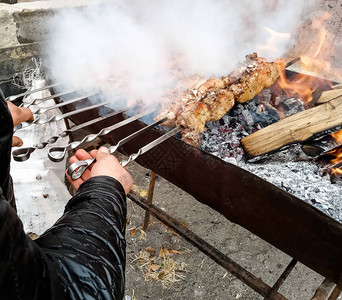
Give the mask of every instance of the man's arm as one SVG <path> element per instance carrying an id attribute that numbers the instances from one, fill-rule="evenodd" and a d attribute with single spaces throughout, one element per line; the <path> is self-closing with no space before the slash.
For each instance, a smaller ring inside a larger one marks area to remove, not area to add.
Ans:
<path id="1" fill-rule="evenodd" d="M 12 188 L 12 184 L 9 172 L 10 172 L 10 161 L 12 140 L 13 128 L 13 123 L 11 115 L 9 110 L 5 101 L 0 96 L 0 186 L 7 201 L 9 201 L 15 209 L 15 202 Z"/>
<path id="2" fill-rule="evenodd" d="M 12 186 L 11 178 L 9 173 L 10 171 L 10 164 L 11 148 L 12 144 L 18 146 L 22 145 L 21 139 L 17 138 L 13 138 L 13 127 L 24 121 L 33 121 L 33 116 L 31 111 L 27 108 L 20 107 L 22 108 L 17 107 L 13 104 L 5 101 L 5 100 L 2 92 L 0 88 L 0 188 L 2 188 L 4 196 L 14 209 L 16 209 Z"/>
<path id="3" fill-rule="evenodd" d="M 32 122 L 34 119 L 33 115 L 30 109 L 26 107 L 18 107 L 16 106 L 12 103 L 8 101 L 7 104 L 13 120 L 13 125 L 14 127 L 21 123 L 22 122 Z M 19 137 L 13 136 L 12 144 L 13 148 L 14 146 L 21 147 L 23 144 L 23 142 Z"/>
<path id="4" fill-rule="evenodd" d="M 27 237 L 23 229 L 23 226 L 15 211 L 4 197 L 0 188 L 0 266 L 0 299 L 50 299 L 49 284 L 49 276 L 45 266 L 41 251 L 31 239 Z"/>
<path id="5" fill-rule="evenodd" d="M 59 279 L 69 295 L 74 299 L 122 299 L 124 295 L 126 253 L 125 231 L 126 223 L 126 196 L 123 188 L 117 180 L 108 176 L 98 176 L 89 179 L 81 185 L 76 194 L 68 203 L 63 215 L 52 228 L 47 231 L 36 241 L 49 260 L 48 265 L 59 274 Z"/>
<path id="6" fill-rule="evenodd" d="M 122 299 L 124 294 L 125 272 L 125 252 L 126 200 L 125 189 L 129 190 L 130 186 L 123 187 L 119 181 L 109 175 L 97 175 L 83 182 L 74 197 L 68 202 L 63 215 L 52 228 L 46 231 L 39 239 L 32 241 L 25 235 L 22 225 L 15 212 L 1 196 L 0 203 L 0 259 L 0 299 L 12 299 L 1 296 L 8 295 L 14 298 L 18 296 L 29 299 Z M 105 163 L 105 168 L 111 168 L 115 166 L 108 164 L 108 159 L 114 159 L 97 157 L 99 164 Z M 119 178 L 126 177 L 128 173 L 123 168 L 116 174 Z"/>
<path id="7" fill-rule="evenodd" d="M 102 147 L 91 152 L 96 158 L 96 163 L 82 175 L 82 178 L 72 182 L 77 190 L 76 194 L 67 204 L 64 215 L 57 221 L 55 225 L 41 236 L 36 242 L 49 259 L 49 265 L 58 272 L 61 281 L 67 292 L 72 298 L 91 299 L 122 299 L 124 295 L 125 271 L 126 256 L 125 251 L 126 246 L 125 239 L 126 215 L 126 194 L 131 189 L 133 182 L 132 178 L 114 156 L 108 154 L 108 148 Z M 78 159 L 85 159 L 91 156 L 81 148 L 70 160 L 72 162 Z"/>

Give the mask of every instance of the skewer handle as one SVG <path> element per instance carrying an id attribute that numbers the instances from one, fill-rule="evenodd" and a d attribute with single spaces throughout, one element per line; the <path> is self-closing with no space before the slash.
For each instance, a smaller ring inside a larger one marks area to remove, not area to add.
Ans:
<path id="1" fill-rule="evenodd" d="M 14 160 L 20 162 L 25 161 L 30 158 L 30 154 L 35 151 L 36 147 L 28 147 L 26 148 L 21 148 L 13 151 L 12 154 Z"/>
<path id="2" fill-rule="evenodd" d="M 118 148 L 120 146 L 124 144 L 142 133 L 155 126 L 165 121 L 168 118 L 164 118 L 151 124 L 141 129 L 122 139 L 115 145 L 111 146 L 108 148 L 109 154 L 114 154 Z M 89 164 L 85 161 L 78 161 L 70 165 L 68 169 L 67 170 L 67 174 L 74 180 L 80 178 L 86 169 L 91 163 L 95 161 L 95 159 Z"/>
<path id="3" fill-rule="evenodd" d="M 96 158 L 92 158 L 90 159 L 79 161 L 77 161 L 70 165 L 67 171 L 68 176 L 75 180 L 81 177 L 86 169 L 94 162 L 96 161 Z"/>

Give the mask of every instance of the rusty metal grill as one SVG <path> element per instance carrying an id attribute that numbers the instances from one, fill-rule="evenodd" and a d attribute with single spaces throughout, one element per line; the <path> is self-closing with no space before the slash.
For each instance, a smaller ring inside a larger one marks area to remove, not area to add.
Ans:
<path id="1" fill-rule="evenodd" d="M 223 267 L 267 299 L 287 299 L 276 292 L 298 261 L 325 277 L 328 281 L 337 284 L 329 299 L 336 299 L 341 291 L 342 249 L 342 225 L 305 202 L 244 170 L 185 143 L 174 137 L 166 140 L 143 155 L 139 155 L 135 158 L 138 163 L 158 174 L 196 198 L 200 202 L 206 204 L 223 215 L 229 220 L 242 226 L 294 258 L 272 288 L 240 266 L 189 230 L 179 225 L 178 221 L 169 216 L 152 204 L 153 187 L 151 188 L 149 202 L 132 192 L 128 197 L 138 205 L 159 219 Z M 122 144 L 118 142 L 148 126 L 136 118 L 133 122 L 127 122 L 130 117 L 124 113 L 127 109 L 116 111 L 102 105 L 94 106 L 87 97 L 74 101 L 63 101 L 63 92 L 52 96 L 57 103 L 55 107 L 61 110 L 65 119 L 71 120 L 76 126 L 59 135 L 65 136 L 80 128 L 86 129 L 94 136 L 99 136 L 106 142 L 117 147 L 120 152 L 129 156 L 148 144 L 160 138 L 164 133 L 156 128 L 151 128 Z M 29 149 L 19 149 L 15 155 L 19 157 L 53 143 L 59 137 L 51 137 L 51 139 Z M 118 126 L 104 134 L 98 134 L 104 128 L 114 126 L 123 122 L 126 126 Z M 84 143 L 71 142 L 75 147 L 66 147 L 65 151 L 73 149 Z M 98 108 L 102 106 L 101 114 Z"/>

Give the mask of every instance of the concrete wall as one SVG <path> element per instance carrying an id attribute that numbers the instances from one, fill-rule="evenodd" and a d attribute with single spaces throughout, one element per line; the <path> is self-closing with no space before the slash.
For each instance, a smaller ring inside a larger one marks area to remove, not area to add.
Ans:
<path id="1" fill-rule="evenodd" d="M 22 72 L 32 57 L 44 57 L 47 53 L 45 41 L 50 38 L 46 22 L 59 11 L 65 9 L 72 7 L 81 7 L 87 3 L 100 1 L 96 0 L 75 0 L 55 1 L 38 1 L 12 4 L 6 4 L 0 1 L 0 87 L 3 89 L 6 96 L 20 92 L 18 88 L 14 85 L 10 84 L 15 73 Z"/>
<path id="2" fill-rule="evenodd" d="M 43 35 L 39 34 L 40 30 L 31 30 L 32 33 L 37 32 L 36 35 L 41 37 L 37 39 L 27 34 L 25 28 L 25 23 L 28 24 L 27 28 L 31 28 L 35 26 L 36 21 L 30 19 L 30 22 L 26 22 L 25 18 L 20 18 L 21 11 L 14 9 L 12 5 L 8 5 L 0 4 L 0 87 L 2 87 L 6 96 L 18 92 L 14 85 L 9 85 L 15 73 L 23 71 L 24 67 L 32 57 L 37 57 L 44 54 L 45 51 L 43 45 L 40 43 L 43 39 Z"/>

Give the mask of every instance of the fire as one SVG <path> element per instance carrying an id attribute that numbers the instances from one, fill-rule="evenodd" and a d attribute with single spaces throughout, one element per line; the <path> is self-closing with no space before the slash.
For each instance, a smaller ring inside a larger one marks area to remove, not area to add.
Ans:
<path id="1" fill-rule="evenodd" d="M 331 170 L 333 175 L 334 174 L 342 174 L 342 168 L 341 170 L 342 164 L 342 148 L 334 150 L 333 150 L 329 152 L 329 154 L 335 156 L 335 159 L 332 159 L 331 161 L 335 166 L 337 163 L 338 167 L 334 168 L 334 166 Z M 331 134 L 331 136 L 340 144 L 342 144 L 342 130 L 339 131 Z"/>
<path id="2" fill-rule="evenodd" d="M 339 176 L 337 175 L 342 174 L 342 169 L 340 168 L 331 168 L 331 174 L 336 175 L 334 176 Z"/>
<path id="3" fill-rule="evenodd" d="M 289 97 L 293 97 L 293 95 L 298 95 L 302 99 L 304 103 L 311 102 L 313 93 L 321 84 L 317 81 L 321 81 L 319 79 L 309 76 L 302 74 L 298 74 L 294 75 L 289 79 L 286 77 L 285 72 L 281 72 L 279 77 L 278 84 L 282 91 Z"/>
<path id="4" fill-rule="evenodd" d="M 331 134 L 331 136 L 340 144 L 342 144 L 342 130 L 339 131 Z"/>
<path id="5" fill-rule="evenodd" d="M 337 150 L 333 150 L 329 152 L 329 154 L 335 156 L 335 159 L 334 159 L 330 161 L 334 164 L 336 164 L 342 161 L 342 149 L 335 149 Z"/>
<path id="6" fill-rule="evenodd" d="M 332 169 L 331 167 L 332 174 L 342 174 L 342 168 L 341 170 L 342 164 L 342 149 L 340 148 L 338 149 L 336 149 L 329 152 L 330 155 L 335 156 L 335 159 L 332 159 L 331 162 L 333 165 Z M 340 131 L 341 132 L 342 134 L 342 131 Z"/>
<path id="7" fill-rule="evenodd" d="M 334 175 L 338 174 L 342 174 L 342 169 L 338 168 L 332 168 L 332 174 L 336 174 Z"/>
<path id="8" fill-rule="evenodd" d="M 305 104 L 311 101 L 313 97 L 313 92 L 318 88 L 323 86 L 326 88 L 330 88 L 332 84 L 323 79 L 317 78 L 317 74 L 325 75 L 329 74 L 330 77 L 332 75 L 336 78 L 342 78 L 342 77 L 339 71 L 332 69 L 330 62 L 331 45 L 329 41 L 330 35 L 325 24 L 330 17 L 330 13 L 326 13 L 313 21 L 311 25 L 312 33 L 317 32 L 315 36 L 310 36 L 311 40 L 315 41 L 314 47 L 310 49 L 305 49 L 303 54 L 299 55 L 300 59 L 300 67 L 306 75 L 302 74 L 295 74 L 290 78 L 286 78 L 285 73 L 281 75 L 278 83 L 281 90 L 287 95 L 291 97 L 295 94 L 299 96 Z M 301 42 L 305 44 L 305 41 Z M 313 76 L 307 75 L 312 74 Z"/>

